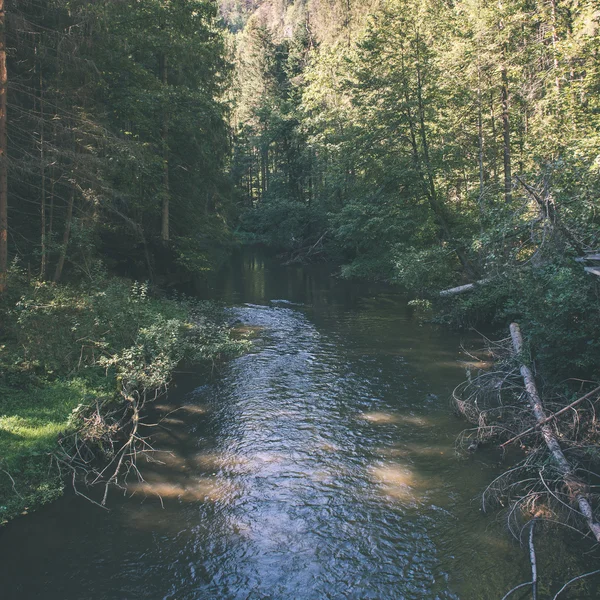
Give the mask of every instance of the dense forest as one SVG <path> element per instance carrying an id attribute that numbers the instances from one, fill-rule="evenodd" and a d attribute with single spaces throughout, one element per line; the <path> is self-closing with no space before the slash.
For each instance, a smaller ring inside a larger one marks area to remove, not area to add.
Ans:
<path id="1" fill-rule="evenodd" d="M 487 283 L 467 298 L 455 298 L 445 310 L 447 320 L 461 325 L 524 319 L 547 373 L 569 376 L 597 374 L 600 355 L 598 284 L 574 259 L 598 249 L 600 230 L 598 221 L 600 84 L 599 12 L 595 2 L 548 2 L 383 2 L 379 4 L 266 3 L 253 13 L 238 36 L 237 48 L 232 175 L 243 198 L 242 228 L 247 239 L 269 244 L 293 259 L 312 260 L 325 256 L 341 265 L 343 276 L 376 278 L 402 285 L 420 299 L 431 300 L 442 289 L 484 279 Z"/>
<path id="2" fill-rule="evenodd" d="M 222 3 L 219 7 L 209 2 L 22 2 L 6 5 L 7 155 L 3 211 L 8 203 L 8 253 L 3 245 L 0 269 L 20 268 L 43 281 L 60 281 L 65 270 L 89 280 L 97 268 L 157 282 L 216 267 L 236 240 L 269 245 L 292 260 L 330 260 L 340 265 L 342 276 L 379 279 L 401 285 L 426 304 L 445 288 L 484 280 L 476 292 L 450 300 L 440 318 L 459 325 L 525 320 L 540 361 L 560 376 L 595 376 L 600 357 L 597 282 L 575 260 L 598 249 L 599 61 L 598 10 L 594 2 L 375 2 Z"/>
<path id="3" fill-rule="evenodd" d="M 120 481 L 122 469 L 145 443 L 136 430 L 145 402 L 165 390 L 177 363 L 211 361 L 241 351 L 246 343 L 233 340 L 218 309 L 164 291 L 219 268 L 235 245 L 262 244 L 290 263 L 330 262 L 340 277 L 375 280 L 398 286 L 425 318 L 453 327 L 483 327 L 489 337 L 507 337 L 509 323 L 519 322 L 525 339 L 513 328 L 513 347 L 492 343 L 485 354 L 512 377 L 516 358 L 526 368 L 558 410 L 593 388 L 600 375 L 600 14 L 596 0 L 346 0 L 0 0 L 0 375 L 2 426 L 8 435 L 0 436 L 1 518 L 12 518 L 26 506 L 56 498 L 66 469 L 109 485 Z M 505 409 L 506 398 L 521 402 L 524 392 L 492 393 L 499 380 L 469 374 L 468 384 L 454 395 L 460 413 L 478 426 L 460 442 L 471 448 L 523 436 L 531 424 Z M 569 458 L 589 465 L 599 462 L 594 403 L 579 404 L 581 421 L 556 435 L 571 444 Z M 85 434 L 61 437 L 52 483 L 48 483 L 46 456 L 64 429 Z M 540 448 L 549 430 L 541 412 L 530 447 Z M 522 494 L 539 507 L 543 493 L 528 487 Z M 570 466 L 554 480 L 572 484 Z M 89 467 L 101 454 L 110 470 Z M 40 423 L 35 406 L 52 406 Z M 27 429 L 28 443 L 14 440 Z"/>
<path id="4" fill-rule="evenodd" d="M 225 169 L 228 147 L 226 92 L 231 70 L 225 58 L 224 38 L 216 23 L 216 7 L 208 2 L 6 2 L 5 37 L 7 72 L 8 199 L 9 263 L 17 256 L 21 265 L 41 280 L 60 281 L 66 266 L 79 275 L 89 277 L 100 256 L 109 269 L 152 277 L 161 260 L 205 269 L 215 248 L 227 246 L 227 220 L 231 195 Z"/>

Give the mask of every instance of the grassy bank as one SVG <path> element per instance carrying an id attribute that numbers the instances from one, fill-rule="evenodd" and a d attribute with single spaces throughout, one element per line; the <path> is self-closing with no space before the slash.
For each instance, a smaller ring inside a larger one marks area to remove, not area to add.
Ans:
<path id="1" fill-rule="evenodd" d="M 87 379 L 78 377 L 74 379 L 61 379 L 20 388 L 4 385 L 0 386 L 0 487 L 0 520 L 2 524 L 21 513 L 26 513 L 36 507 L 57 498 L 63 492 L 63 482 L 51 457 L 57 448 L 57 438 L 74 427 L 71 421 L 72 412 L 80 403 L 92 400 L 104 391 L 102 385 L 95 385 Z"/>
<path id="2" fill-rule="evenodd" d="M 59 496 L 64 488 L 65 451 L 75 448 L 70 440 L 77 439 L 78 449 L 100 464 L 109 463 L 118 455 L 120 444 L 131 429 L 131 397 L 145 401 L 148 394 L 165 391 L 177 363 L 212 361 L 241 350 L 241 343 L 232 341 L 219 313 L 214 306 L 185 298 L 167 299 L 150 294 L 146 285 L 104 275 L 84 284 L 59 286 L 32 280 L 17 272 L 12 275 L 7 293 L 0 307 L 0 519 L 3 523 Z M 63 473 L 59 471 L 57 457 L 62 459 Z M 91 427 L 89 417 L 93 414 L 96 425 Z M 77 463 L 65 467 L 78 469 Z"/>

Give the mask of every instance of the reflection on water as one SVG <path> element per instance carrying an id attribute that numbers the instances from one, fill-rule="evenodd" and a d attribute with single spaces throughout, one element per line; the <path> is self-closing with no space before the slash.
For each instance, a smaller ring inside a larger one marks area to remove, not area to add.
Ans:
<path id="1" fill-rule="evenodd" d="M 184 485 L 179 484 L 168 481 L 154 481 L 148 480 L 141 482 L 131 483 L 127 485 L 127 490 L 133 494 L 143 494 L 146 496 L 155 496 L 162 500 L 175 498 L 179 500 L 191 502 L 196 501 L 215 501 L 222 500 L 227 497 L 230 492 L 230 484 L 203 477 L 197 477 L 195 481 L 191 481 Z"/>
<path id="2" fill-rule="evenodd" d="M 211 384 L 194 387 L 190 378 L 180 380 L 180 389 L 158 403 L 146 420 L 156 453 L 140 463 L 143 480 L 130 482 L 124 495 L 114 490 L 109 514 L 70 494 L 32 516 L 10 525 L 0 533 L 0 592 L 3 599 L 85 600 L 156 599 L 197 600 L 446 599 L 495 599 L 530 575 L 522 551 L 511 543 L 501 523 L 479 513 L 477 496 L 496 470 L 477 456 L 459 460 L 453 451 L 454 437 L 464 424 L 451 416 L 446 398 L 461 378 L 459 338 L 412 321 L 405 302 L 387 291 L 351 285 L 314 270 L 291 267 L 284 269 L 254 257 L 244 259 L 216 284 L 212 294 L 239 305 L 229 314 L 240 335 L 255 335 L 253 351 L 227 364 Z M 539 545 L 540 568 L 550 582 L 553 555 Z"/>
<path id="3" fill-rule="evenodd" d="M 427 427 L 433 425 L 430 420 L 423 416 L 411 414 L 390 413 L 384 412 L 368 412 L 360 414 L 360 418 L 375 424 L 405 424 L 420 427 Z"/>

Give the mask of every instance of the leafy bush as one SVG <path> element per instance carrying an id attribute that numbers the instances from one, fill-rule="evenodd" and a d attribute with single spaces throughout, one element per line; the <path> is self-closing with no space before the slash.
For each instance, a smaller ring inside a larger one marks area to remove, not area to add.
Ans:
<path id="1" fill-rule="evenodd" d="M 64 440 L 78 430 L 77 439 L 89 444 L 94 456 L 103 456 L 130 427 L 133 407 L 130 399 L 151 396 L 166 389 L 176 365 L 183 361 L 191 363 L 213 361 L 240 351 L 245 343 L 231 340 L 218 306 L 188 298 L 161 298 L 151 295 L 147 284 L 102 276 L 89 285 L 57 285 L 28 279 L 19 269 L 13 269 L 8 292 L 0 306 L 0 317 L 4 324 L 0 350 L 0 520 L 14 516 L 27 507 L 47 501 L 61 493 L 62 481 L 51 458 L 56 450 L 59 436 Z"/>

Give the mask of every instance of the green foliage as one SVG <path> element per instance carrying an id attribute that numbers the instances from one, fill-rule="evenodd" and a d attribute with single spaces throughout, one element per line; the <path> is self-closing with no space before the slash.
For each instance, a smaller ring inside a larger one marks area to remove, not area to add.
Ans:
<path id="1" fill-rule="evenodd" d="M 487 282 L 466 295 L 453 296 L 439 304 L 439 320 L 454 325 L 505 328 L 511 319 L 518 319 L 530 339 L 538 367 L 546 377 L 598 376 L 597 283 L 572 259 L 586 251 L 600 251 L 600 169 L 599 106 L 600 74 L 599 15 L 593 1 L 538 3 L 525 0 L 498 4 L 467 0 L 457 2 L 392 0 L 374 5 L 366 1 L 338 13 L 321 13 L 311 1 L 294 12 L 295 2 L 280 13 L 273 7 L 257 10 L 237 37 L 237 77 L 242 91 L 237 98 L 234 174 L 247 203 L 241 225 L 245 238 L 290 251 L 327 231 L 325 251 L 339 264 L 342 276 L 385 280 L 399 285 L 422 298 L 437 298 L 440 290 L 483 279 Z"/>
<path id="2" fill-rule="evenodd" d="M 245 211 L 241 216 L 241 227 L 246 231 L 251 232 L 251 236 L 247 237 L 248 241 L 265 244 L 279 250 L 289 251 L 301 247 L 311 236 L 311 232 L 320 230 L 323 225 L 322 215 L 306 204 L 292 199 L 287 198 L 283 195 L 279 197 L 270 195 L 257 209 Z"/>
<path id="3" fill-rule="evenodd" d="M 188 298 L 164 299 L 151 294 L 147 283 L 132 282 L 103 275 L 91 284 L 63 286 L 28 279 L 15 267 L 9 282 L 10 295 L 4 297 L 0 306 L 0 318 L 6 324 L 0 346 L 0 521 L 14 516 L 27 508 L 51 500 L 62 492 L 62 481 L 53 455 L 59 436 L 85 426 L 86 406 L 107 401 L 124 402 L 117 390 L 159 392 L 168 386 L 174 368 L 182 361 L 195 364 L 215 361 L 239 352 L 245 343 L 231 340 L 218 307 Z M 108 433 L 114 436 L 120 434 L 116 429 Z"/>
<path id="4" fill-rule="evenodd" d="M 534 356 L 543 374 L 558 380 L 571 377 L 600 378 L 600 290 L 598 284 L 577 265 L 558 262 L 525 274 L 521 279 L 520 294 L 513 293 L 502 310 L 508 319 L 518 319 L 523 323 L 534 352 Z"/>
<path id="5" fill-rule="evenodd" d="M 171 239 L 166 251 L 181 256 L 189 249 L 189 239 L 213 240 L 227 236 L 233 213 L 226 163 L 229 150 L 228 107 L 224 99 L 231 72 L 222 31 L 218 25 L 216 4 L 210 0 L 95 2 L 50 1 L 41 5 L 29 1 L 13 3 L 7 9 L 7 44 L 17 50 L 9 56 L 12 114 L 7 123 L 10 137 L 9 202 L 10 228 L 20 243 L 9 244 L 11 253 L 20 255 L 42 279 L 61 279 L 60 262 L 71 279 L 95 277 L 89 270 L 99 257 L 120 273 L 152 278 L 156 271 L 167 271 L 161 253 L 166 249 L 160 234 L 164 200 L 169 199 L 168 219 Z M 180 269 L 212 268 L 220 263 L 211 252 L 205 252 L 201 265 L 195 252 L 179 261 Z"/>

